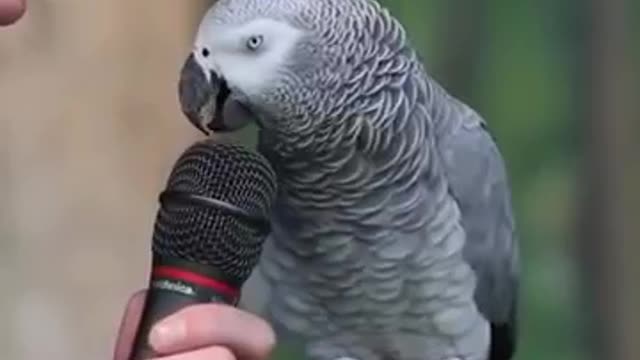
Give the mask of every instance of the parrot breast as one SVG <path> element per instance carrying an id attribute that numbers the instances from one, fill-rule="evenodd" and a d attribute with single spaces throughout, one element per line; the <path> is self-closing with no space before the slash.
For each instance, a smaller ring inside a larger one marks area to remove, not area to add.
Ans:
<path id="1" fill-rule="evenodd" d="M 273 288 L 269 309 L 271 319 L 288 332 L 304 340 L 309 354 L 321 354 L 310 358 L 329 359 L 328 354 L 368 359 L 439 359 L 443 356 L 469 355 L 470 359 L 484 360 L 482 353 L 488 344 L 488 326 L 473 303 L 475 281 L 473 273 L 462 257 L 465 235 L 460 223 L 460 211 L 448 191 L 447 182 L 435 151 L 435 143 L 426 105 L 429 101 L 428 87 L 416 67 L 399 80 L 394 75 L 385 90 L 369 97 L 363 107 L 375 115 L 362 122 L 353 122 L 352 137 L 341 138 L 329 153 L 306 154 L 302 157 L 280 156 L 263 144 L 262 148 L 276 166 L 279 177 L 279 195 L 272 220 L 272 234 L 264 249 L 261 270 Z"/>

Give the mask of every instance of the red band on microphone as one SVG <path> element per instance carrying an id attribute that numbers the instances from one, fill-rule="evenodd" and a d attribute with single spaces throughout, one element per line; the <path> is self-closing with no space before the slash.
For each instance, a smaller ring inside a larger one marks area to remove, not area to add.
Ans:
<path id="1" fill-rule="evenodd" d="M 221 294 L 236 299 L 240 296 L 240 290 L 225 283 L 199 274 L 174 267 L 166 266 L 158 266 L 153 269 L 153 276 L 170 278 L 175 280 L 179 280 L 199 286 L 208 288 Z"/>

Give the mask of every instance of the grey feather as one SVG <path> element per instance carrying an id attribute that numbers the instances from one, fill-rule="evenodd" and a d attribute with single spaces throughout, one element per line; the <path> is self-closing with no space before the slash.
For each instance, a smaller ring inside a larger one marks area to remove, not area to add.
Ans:
<path id="1" fill-rule="evenodd" d="M 509 359 L 516 349 L 519 276 L 519 249 L 513 213 L 510 188 L 503 158 L 483 119 L 469 107 L 448 94 L 433 82 L 435 91 L 440 93 L 443 99 L 434 111 L 434 118 L 439 125 L 439 148 L 446 170 L 452 194 L 456 198 L 462 213 L 462 222 L 467 235 L 467 240 L 464 251 L 465 257 L 475 271 L 478 282 L 475 297 L 479 309 L 491 322 L 493 327 L 492 340 L 493 352 L 501 356 L 494 359 Z"/>
<path id="2" fill-rule="evenodd" d="M 219 24 L 238 23 L 265 16 L 288 22 L 312 34 L 296 47 L 289 66 L 271 92 L 248 100 L 261 119 L 259 148 L 271 160 L 279 176 L 279 194 L 274 209 L 272 234 L 264 249 L 260 272 L 271 286 L 267 312 L 280 335 L 304 343 L 308 359 L 325 360 L 347 357 L 365 360 L 440 360 L 444 359 L 487 360 L 493 325 L 513 327 L 517 289 L 517 246 L 505 169 L 498 149 L 475 112 L 446 93 L 423 69 L 400 24 L 376 2 L 365 0 L 220 0 L 210 17 Z M 489 359 L 507 360 L 510 356 Z"/>

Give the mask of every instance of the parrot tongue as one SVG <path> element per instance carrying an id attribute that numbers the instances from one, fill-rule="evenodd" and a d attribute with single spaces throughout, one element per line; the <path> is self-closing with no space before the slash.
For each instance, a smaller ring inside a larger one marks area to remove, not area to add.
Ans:
<path id="1" fill-rule="evenodd" d="M 206 124 L 206 127 L 213 132 L 229 132 L 238 130 L 255 120 L 255 117 L 251 111 L 240 101 L 234 98 L 232 91 L 229 88 L 225 80 L 221 80 L 220 89 L 215 100 L 215 112 L 210 122 Z"/>
<path id="2" fill-rule="evenodd" d="M 231 93 L 227 83 L 225 80 L 220 78 L 218 82 L 219 82 L 219 90 L 215 98 L 215 102 L 213 116 L 212 118 L 206 125 L 207 128 L 212 131 L 217 132 L 227 131 L 228 129 L 225 124 L 225 120 L 224 107 Z"/>

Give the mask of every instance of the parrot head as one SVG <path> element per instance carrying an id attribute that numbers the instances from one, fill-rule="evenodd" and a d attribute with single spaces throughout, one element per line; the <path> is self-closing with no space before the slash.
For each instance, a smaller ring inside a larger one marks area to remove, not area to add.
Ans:
<path id="1" fill-rule="evenodd" d="M 253 120 L 263 129 L 269 129 L 285 138 L 302 134 L 322 133 L 319 128 L 327 129 L 328 119 L 353 91 L 348 90 L 358 87 L 358 82 L 366 81 L 362 65 L 366 59 L 355 52 L 367 53 L 366 19 L 353 15 L 375 6 L 375 2 L 367 0 L 218 0 L 207 12 L 200 23 L 193 48 L 182 69 L 179 90 L 179 94 L 182 110 L 193 125 L 205 133 L 234 130 Z"/>

